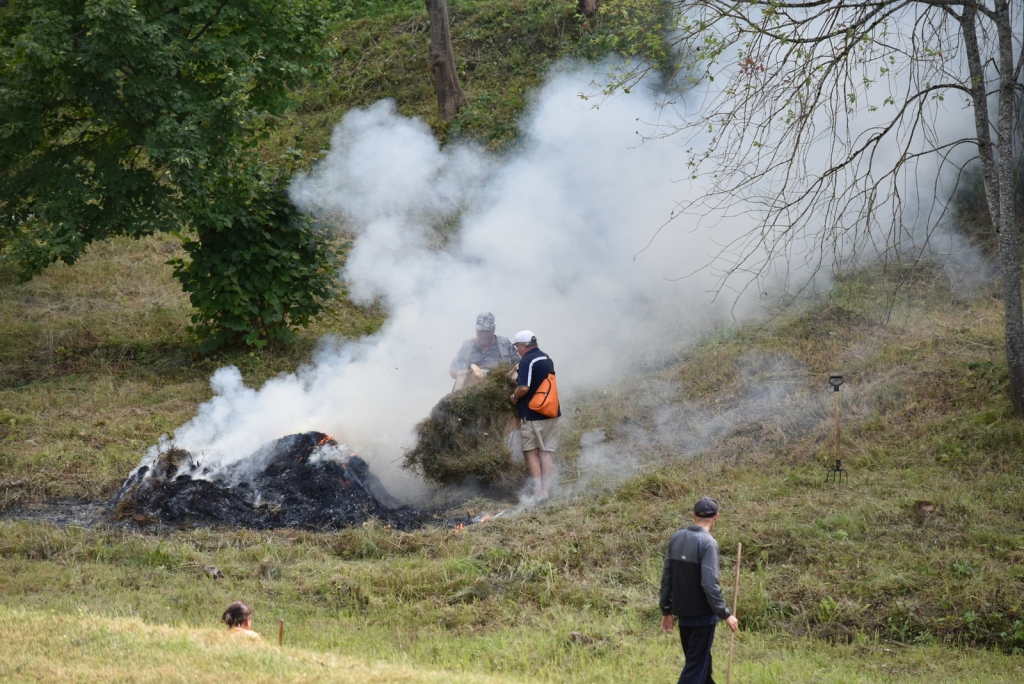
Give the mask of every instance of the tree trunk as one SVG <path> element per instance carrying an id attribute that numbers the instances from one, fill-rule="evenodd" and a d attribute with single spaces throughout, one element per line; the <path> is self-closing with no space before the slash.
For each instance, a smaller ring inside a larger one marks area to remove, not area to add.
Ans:
<path id="1" fill-rule="evenodd" d="M 993 225 L 997 232 L 998 258 L 1004 310 L 1004 329 L 1011 400 L 1016 414 L 1024 417 L 1024 306 L 1022 306 L 1015 183 L 1016 164 L 1013 143 L 1013 128 L 1015 116 L 1014 76 L 1009 6 L 1004 2 L 996 5 L 995 19 L 999 49 L 998 57 L 1000 81 L 996 127 L 998 140 L 993 145 L 990 132 L 991 121 L 987 101 L 987 83 L 978 45 L 976 11 L 965 5 L 961 22 L 971 81 L 977 135 L 986 199 Z"/>
<path id="2" fill-rule="evenodd" d="M 579 12 L 588 18 L 593 16 L 597 11 L 598 0 L 578 0 L 578 4 Z"/>
<path id="3" fill-rule="evenodd" d="M 431 65 L 440 114 L 443 121 L 451 121 L 456 117 L 460 108 L 469 105 L 461 87 L 456 70 L 447 11 L 447 0 L 426 0 L 430 26 L 430 37 L 429 60 Z"/>
<path id="4" fill-rule="evenodd" d="M 1013 53 L 1013 31 L 1011 26 L 1010 2 L 997 2 L 995 16 L 999 50 L 998 63 L 1000 79 L 997 121 L 998 143 L 998 190 L 999 218 L 996 224 L 1000 271 L 1004 308 L 1004 320 L 1011 399 L 1017 416 L 1024 416 L 1024 310 L 1022 306 L 1016 201 L 1015 156 L 1013 136 L 1016 113 L 1015 75 Z"/>

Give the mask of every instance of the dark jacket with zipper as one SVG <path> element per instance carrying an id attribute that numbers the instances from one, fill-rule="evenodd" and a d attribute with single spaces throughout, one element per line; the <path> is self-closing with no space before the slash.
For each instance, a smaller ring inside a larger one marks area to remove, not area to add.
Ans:
<path id="1" fill-rule="evenodd" d="M 728 618 L 730 613 L 719 585 L 719 551 L 717 542 L 708 531 L 696 524 L 675 533 L 670 540 L 662 574 L 660 597 L 660 607 L 663 615 L 673 615 L 682 619 L 708 617 L 714 622 Z"/>

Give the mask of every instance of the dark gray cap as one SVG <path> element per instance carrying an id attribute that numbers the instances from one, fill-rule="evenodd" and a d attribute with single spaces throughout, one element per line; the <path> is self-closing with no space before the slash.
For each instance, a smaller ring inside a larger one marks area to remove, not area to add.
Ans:
<path id="1" fill-rule="evenodd" d="M 713 517 L 719 513 L 719 504 L 715 499 L 708 497 L 702 497 L 694 504 L 693 513 L 697 516 L 703 518 L 709 518 Z"/>
<path id="2" fill-rule="evenodd" d="M 479 314 L 476 319 L 476 329 L 482 331 L 495 330 L 495 318 L 493 314 L 489 312 Z"/>

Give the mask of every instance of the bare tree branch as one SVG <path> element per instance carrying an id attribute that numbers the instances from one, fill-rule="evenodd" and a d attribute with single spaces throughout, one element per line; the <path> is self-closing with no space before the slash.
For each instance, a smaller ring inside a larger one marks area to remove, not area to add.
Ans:
<path id="1" fill-rule="evenodd" d="M 940 177 L 955 177 L 968 159 L 980 159 L 989 212 L 999 233 L 999 257 L 1007 324 L 1007 354 L 1014 407 L 1024 416 L 1024 313 L 1021 306 L 1014 177 L 1018 173 L 1020 78 L 1024 63 L 1023 0 L 950 2 L 935 0 L 788 2 L 784 0 L 677 0 L 678 21 L 672 34 L 679 60 L 681 90 L 664 103 L 678 115 L 677 123 L 653 122 L 648 139 L 674 137 L 687 152 L 688 181 L 701 184 L 701 192 L 680 200 L 646 248 L 680 215 L 701 216 L 704 225 L 746 215 L 755 225 L 745 236 L 719 244 L 706 267 L 717 275 L 717 292 L 742 292 L 785 263 L 816 274 L 826 263 L 835 272 L 873 251 L 884 260 L 903 261 L 906 247 L 925 248 L 947 214 Z M 947 131 L 949 115 L 956 102 L 973 111 L 972 131 Z M 632 87 L 650 74 L 643 66 L 622 71 L 607 90 Z"/>

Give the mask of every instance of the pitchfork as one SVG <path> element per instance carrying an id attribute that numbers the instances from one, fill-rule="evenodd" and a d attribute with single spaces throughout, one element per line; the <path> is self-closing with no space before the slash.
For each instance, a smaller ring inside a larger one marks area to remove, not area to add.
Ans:
<path id="1" fill-rule="evenodd" d="M 844 382 L 843 376 L 839 375 L 831 375 L 829 378 L 829 384 L 834 388 L 835 406 L 835 444 L 836 458 L 834 467 L 827 471 L 825 480 L 826 484 L 830 482 L 838 484 L 841 484 L 844 476 L 848 479 L 848 473 L 842 466 L 841 456 L 840 425 L 840 387 Z"/>

